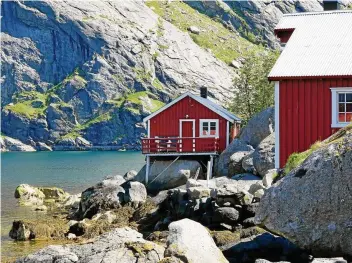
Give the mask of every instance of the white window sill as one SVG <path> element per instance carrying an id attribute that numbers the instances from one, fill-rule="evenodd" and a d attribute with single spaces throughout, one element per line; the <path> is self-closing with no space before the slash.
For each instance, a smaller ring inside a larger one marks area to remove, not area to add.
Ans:
<path id="1" fill-rule="evenodd" d="M 336 124 L 331 124 L 331 128 L 343 128 L 349 125 L 351 123 L 334 123 Z"/>

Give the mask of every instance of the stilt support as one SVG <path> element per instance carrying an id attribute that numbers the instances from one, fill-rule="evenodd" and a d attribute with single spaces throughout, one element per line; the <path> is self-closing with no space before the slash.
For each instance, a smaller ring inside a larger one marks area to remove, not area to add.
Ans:
<path id="1" fill-rule="evenodd" d="M 211 154 L 210 159 L 208 162 L 207 171 L 207 185 L 209 188 L 209 181 L 212 177 L 213 165 L 213 157 Z"/>
<path id="2" fill-rule="evenodd" d="M 146 169 L 145 182 L 147 186 L 148 183 L 149 176 L 150 164 L 150 156 L 146 156 Z"/>

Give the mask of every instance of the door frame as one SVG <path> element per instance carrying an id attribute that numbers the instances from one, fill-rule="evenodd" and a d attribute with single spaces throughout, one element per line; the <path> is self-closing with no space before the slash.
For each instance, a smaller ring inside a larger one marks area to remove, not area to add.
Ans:
<path id="1" fill-rule="evenodd" d="M 182 138 L 182 123 L 185 122 L 192 122 L 193 124 L 193 138 L 197 137 L 195 135 L 195 121 L 197 120 L 193 119 L 179 119 L 179 137 Z M 182 139 L 180 139 L 180 152 L 182 152 Z M 195 139 L 193 139 L 193 153 L 195 150 Z"/>

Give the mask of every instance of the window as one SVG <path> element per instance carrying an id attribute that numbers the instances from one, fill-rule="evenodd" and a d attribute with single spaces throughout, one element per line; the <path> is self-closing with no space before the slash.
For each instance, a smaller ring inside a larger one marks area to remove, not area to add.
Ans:
<path id="1" fill-rule="evenodd" d="M 214 119 L 215 120 L 209 119 L 201 119 L 200 122 L 200 137 L 219 137 L 218 126 L 218 120 Z"/>
<path id="2" fill-rule="evenodd" d="M 352 87 L 350 88 L 333 88 L 331 89 L 332 93 L 332 127 L 343 127 L 345 126 L 352 121 Z"/>

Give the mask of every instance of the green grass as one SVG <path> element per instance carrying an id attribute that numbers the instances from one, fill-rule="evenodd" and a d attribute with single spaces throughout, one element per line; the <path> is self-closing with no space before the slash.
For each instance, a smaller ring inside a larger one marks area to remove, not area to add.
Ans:
<path id="1" fill-rule="evenodd" d="M 352 133 L 352 124 L 349 124 L 349 125 L 342 129 L 341 129 L 322 142 L 318 141 L 313 144 L 309 149 L 303 152 L 299 153 L 294 153 L 290 155 L 288 159 L 284 168 L 284 174 L 286 175 L 291 171 L 299 166 L 315 151 L 324 147 L 326 147 L 330 145 L 331 144 L 341 142 L 344 137 L 344 135 L 348 133 Z"/>
<path id="2" fill-rule="evenodd" d="M 159 90 L 163 90 L 164 88 L 162 84 L 159 80 L 158 78 L 155 78 L 152 83 L 152 84 L 155 88 Z"/>
<path id="3" fill-rule="evenodd" d="M 133 70 L 134 71 L 136 75 L 136 79 L 141 82 L 147 82 L 151 80 L 152 76 L 150 72 L 146 72 L 144 68 L 140 68 L 137 67 L 133 68 Z"/>
<path id="4" fill-rule="evenodd" d="M 26 117 L 30 119 L 38 118 L 39 116 L 43 116 L 45 111 L 47 107 L 46 105 L 47 95 L 36 91 L 23 91 L 23 92 L 16 94 L 13 99 L 14 103 L 5 106 L 5 109 Z M 43 107 L 38 108 L 34 108 L 31 104 L 35 101 L 40 101 L 43 103 Z"/>
<path id="5" fill-rule="evenodd" d="M 246 39 L 238 36 L 236 33 L 224 27 L 221 23 L 214 20 L 205 15 L 198 12 L 188 5 L 182 2 L 176 1 L 169 3 L 162 1 L 147 1 L 146 5 L 153 8 L 153 11 L 163 18 L 168 20 L 182 31 L 188 32 L 187 29 L 191 26 L 195 26 L 201 29 L 203 31 L 198 35 L 189 32 L 191 39 L 201 47 L 206 49 L 210 49 L 215 56 L 216 57 L 228 64 L 233 60 L 241 57 L 248 47 L 261 50 L 264 49 L 260 46 L 255 45 Z M 245 22 L 243 19 L 244 26 L 245 28 Z"/>

